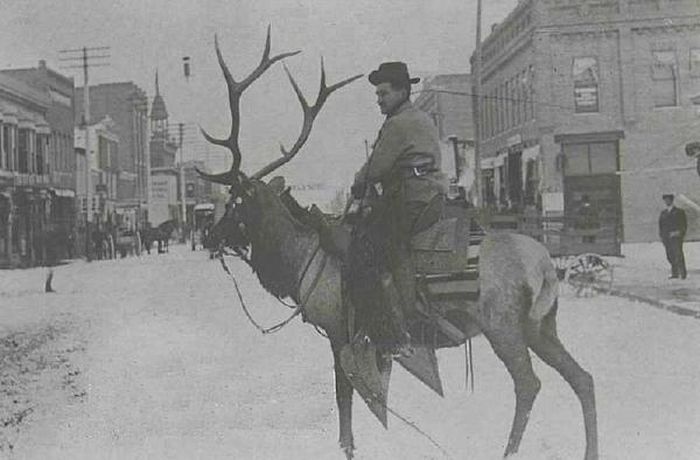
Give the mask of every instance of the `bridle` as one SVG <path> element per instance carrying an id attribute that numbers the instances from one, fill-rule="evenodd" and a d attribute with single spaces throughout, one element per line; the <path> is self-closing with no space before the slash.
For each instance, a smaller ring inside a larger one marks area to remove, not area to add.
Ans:
<path id="1" fill-rule="evenodd" d="M 299 296 L 300 302 L 295 305 L 290 304 L 286 302 L 278 296 L 274 296 L 279 303 L 289 308 L 294 308 L 293 313 L 285 320 L 270 327 L 264 328 L 253 318 L 247 305 L 244 299 L 238 282 L 230 269 L 224 259 L 224 255 L 231 255 L 239 258 L 252 267 L 252 263 L 247 255 L 247 253 L 240 248 L 234 248 L 233 253 L 229 252 L 221 245 L 216 252 L 216 256 L 225 272 L 233 282 L 241 307 L 250 323 L 264 335 L 274 333 L 279 331 L 299 315 L 304 313 L 305 306 L 311 295 L 315 290 L 325 269 L 329 255 L 323 251 L 319 268 L 316 273 L 308 289 L 304 294 Z M 297 289 L 300 293 L 303 282 L 307 275 L 312 263 L 320 251 L 321 247 L 320 238 L 311 255 L 307 261 L 300 275 Z"/>

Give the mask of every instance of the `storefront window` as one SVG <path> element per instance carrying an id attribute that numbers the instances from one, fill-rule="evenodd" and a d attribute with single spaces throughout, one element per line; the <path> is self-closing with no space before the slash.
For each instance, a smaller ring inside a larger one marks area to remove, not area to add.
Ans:
<path id="1" fill-rule="evenodd" d="M 564 144 L 564 151 L 566 160 L 565 165 L 566 176 L 581 175 L 588 175 L 590 172 L 588 154 L 588 144 Z"/>
<path id="2" fill-rule="evenodd" d="M 611 142 L 607 142 L 603 143 L 595 143 L 589 144 L 590 166 L 590 170 L 591 174 L 599 174 L 614 173 L 617 169 L 617 165 L 616 144 Z"/>
<path id="3" fill-rule="evenodd" d="M 617 142 L 594 142 L 596 143 L 576 144 L 563 144 L 563 150 L 565 157 L 565 176 L 577 176 L 607 174 L 614 174 L 617 170 Z"/>

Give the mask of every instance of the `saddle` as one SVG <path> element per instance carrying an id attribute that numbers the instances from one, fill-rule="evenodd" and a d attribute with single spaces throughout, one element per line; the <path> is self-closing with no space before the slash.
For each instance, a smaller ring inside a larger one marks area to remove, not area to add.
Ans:
<path id="1" fill-rule="evenodd" d="M 478 269 L 479 249 L 484 233 L 478 222 L 475 210 L 448 205 L 445 214 L 452 217 L 442 219 L 414 235 L 411 240 L 412 256 L 416 280 L 417 300 L 416 308 L 421 317 L 414 324 L 420 324 L 420 331 L 410 330 L 412 337 L 424 337 L 436 346 L 464 343 L 465 337 L 464 330 L 465 318 L 454 318 L 453 306 L 456 299 L 462 302 L 476 302 L 479 297 L 479 274 Z M 315 205 L 310 208 L 311 224 L 320 234 L 320 244 L 325 251 L 344 259 L 347 255 L 351 240 L 351 227 L 321 212 Z"/>

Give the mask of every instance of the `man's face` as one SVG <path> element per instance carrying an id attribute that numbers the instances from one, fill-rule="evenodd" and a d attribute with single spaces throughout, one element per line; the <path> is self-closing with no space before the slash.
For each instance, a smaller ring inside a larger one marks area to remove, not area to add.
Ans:
<path id="1" fill-rule="evenodd" d="M 406 89 L 395 89 L 390 83 L 386 82 L 377 85 L 376 88 L 377 102 L 380 108 L 382 114 L 386 115 L 392 113 L 406 98 Z"/>
<path id="2" fill-rule="evenodd" d="M 671 198 L 663 198 L 663 200 L 667 207 L 673 206 L 672 205 L 674 200 Z"/>

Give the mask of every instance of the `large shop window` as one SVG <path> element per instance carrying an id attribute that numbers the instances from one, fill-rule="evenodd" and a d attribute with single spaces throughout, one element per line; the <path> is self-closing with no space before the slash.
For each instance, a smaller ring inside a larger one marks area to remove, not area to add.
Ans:
<path id="1" fill-rule="evenodd" d="M 595 143 L 575 144 L 563 144 L 563 152 L 565 156 L 565 176 L 578 176 L 608 174 L 614 174 L 617 170 L 617 142 L 593 142 Z"/>
<path id="2" fill-rule="evenodd" d="M 598 63 L 596 57 L 582 57 L 573 59 L 574 104 L 575 113 L 592 113 L 599 112 L 599 78 Z"/>
<path id="3" fill-rule="evenodd" d="M 677 105 L 677 80 L 678 76 L 677 69 L 675 51 L 652 51 L 653 62 L 651 70 L 654 107 L 669 107 Z"/>

